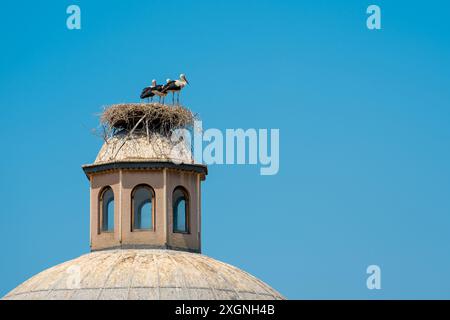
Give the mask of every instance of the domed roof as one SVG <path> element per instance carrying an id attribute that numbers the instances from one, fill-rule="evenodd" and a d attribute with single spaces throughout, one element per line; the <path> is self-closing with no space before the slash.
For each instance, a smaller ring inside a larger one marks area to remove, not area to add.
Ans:
<path id="1" fill-rule="evenodd" d="M 98 154 L 94 164 L 98 164 L 116 161 L 165 161 L 191 164 L 193 161 L 192 152 L 186 143 L 182 142 L 174 143 L 166 136 L 154 133 L 147 137 L 145 134 L 135 134 L 129 137 L 125 133 L 115 135 L 107 140 L 102 147 Z"/>
<path id="2" fill-rule="evenodd" d="M 285 299 L 280 294 L 266 284 L 242 270 L 200 254 L 168 250 L 144 249 L 128 249 L 126 250 L 112 250 L 93 252 L 43 271 L 22 284 L 5 296 L 4 299 L 49 299 L 70 300 L 81 299 L 144 300 L 193 299 Z"/>

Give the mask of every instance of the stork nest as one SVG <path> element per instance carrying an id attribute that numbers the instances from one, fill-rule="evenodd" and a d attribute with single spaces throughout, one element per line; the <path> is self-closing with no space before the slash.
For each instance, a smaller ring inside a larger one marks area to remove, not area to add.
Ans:
<path id="1" fill-rule="evenodd" d="M 100 116 L 100 121 L 107 135 L 111 136 L 121 132 L 143 132 L 148 134 L 157 133 L 168 136 L 176 129 L 187 128 L 191 128 L 198 116 L 193 114 L 190 110 L 180 105 L 174 106 L 166 105 L 158 103 L 124 103 L 122 104 L 116 104 L 106 108 L 104 110 Z"/>

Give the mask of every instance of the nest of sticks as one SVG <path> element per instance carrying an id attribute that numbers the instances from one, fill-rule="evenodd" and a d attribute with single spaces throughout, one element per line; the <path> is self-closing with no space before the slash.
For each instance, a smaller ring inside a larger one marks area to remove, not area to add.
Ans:
<path id="1" fill-rule="evenodd" d="M 100 116 L 100 122 L 103 127 L 105 136 L 112 136 L 118 133 L 129 133 L 131 134 L 141 132 L 148 135 L 156 133 L 166 136 L 170 136 L 174 130 L 184 128 L 192 128 L 195 120 L 199 118 L 188 109 L 180 105 L 174 106 L 165 105 L 158 103 L 124 103 L 122 104 L 116 104 L 106 108 L 104 110 Z"/>

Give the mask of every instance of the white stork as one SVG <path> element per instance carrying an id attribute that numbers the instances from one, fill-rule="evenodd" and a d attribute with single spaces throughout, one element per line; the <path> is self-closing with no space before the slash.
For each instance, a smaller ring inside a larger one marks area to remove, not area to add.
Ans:
<path id="1" fill-rule="evenodd" d="M 184 74 L 180 74 L 180 78 L 181 79 L 177 80 L 168 81 L 166 85 L 165 84 L 162 90 L 167 93 L 172 91 L 173 103 L 174 105 L 175 103 L 175 93 L 178 93 L 177 100 L 178 105 L 179 103 L 180 91 L 189 83 Z"/>
<path id="2" fill-rule="evenodd" d="M 152 85 L 149 87 L 145 87 L 142 91 L 140 98 L 143 99 L 147 98 L 147 102 L 150 97 L 153 101 L 153 96 L 156 95 L 152 92 L 155 87 L 157 86 L 156 82 L 157 81 L 153 79 L 152 81 Z"/>
<path id="3" fill-rule="evenodd" d="M 144 88 L 141 94 L 141 99 L 150 98 L 153 100 L 153 98 L 155 95 L 159 97 L 159 101 L 161 104 L 161 97 L 162 99 L 164 104 L 164 99 L 167 94 L 167 92 L 163 92 L 163 89 L 164 85 L 157 85 L 156 80 L 152 80 L 152 85 L 149 87 Z M 170 79 L 167 79 L 167 82 L 170 82 Z"/>
<path id="4" fill-rule="evenodd" d="M 159 97 L 159 101 L 161 104 L 161 98 L 164 105 L 164 100 L 166 95 L 168 93 L 163 91 L 164 85 L 156 85 L 152 90 L 152 92 L 153 94 L 158 96 Z M 168 82 L 171 80 L 169 79 L 165 80 Z"/>

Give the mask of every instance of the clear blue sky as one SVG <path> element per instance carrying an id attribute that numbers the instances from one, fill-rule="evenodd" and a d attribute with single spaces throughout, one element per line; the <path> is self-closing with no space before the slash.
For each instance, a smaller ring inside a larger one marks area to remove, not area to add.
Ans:
<path id="1" fill-rule="evenodd" d="M 0 228 L 2 251 L 0 270 L 0 296 L 41 270 L 89 251 L 89 186 L 80 166 L 93 161 L 102 142 L 89 131 L 99 123 L 96 115 L 104 104 L 135 101 L 142 87 L 156 77 L 159 81 L 185 72 L 191 83 L 182 96 L 184 103 L 200 114 L 206 128 L 280 128 L 280 173 L 275 176 L 260 176 L 256 166 L 212 166 L 203 188 L 203 253 L 237 266 L 263 279 L 289 298 L 450 298 L 450 33 L 448 1 L 121 1 L 73 1 L 2 1 L 0 13 L 0 99 L 1 103 Z M 382 31 L 369 31 L 366 27 L 366 7 L 374 2 L 382 9 Z M 69 31 L 66 27 L 66 7 L 71 4 L 81 5 L 82 31 Z M 382 268 L 382 290 L 373 291 L 366 289 L 366 268 L 373 263 Z"/>

